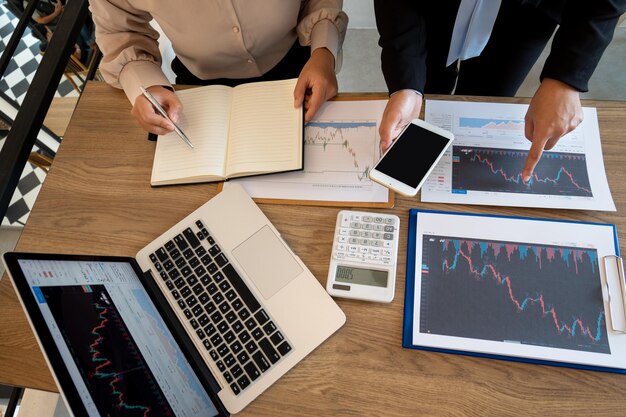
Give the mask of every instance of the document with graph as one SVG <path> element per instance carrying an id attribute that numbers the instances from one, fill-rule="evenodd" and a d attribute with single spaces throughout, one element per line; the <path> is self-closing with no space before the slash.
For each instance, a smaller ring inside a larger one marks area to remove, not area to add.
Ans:
<path id="1" fill-rule="evenodd" d="M 520 175 L 530 148 L 530 143 L 524 136 L 524 117 L 529 105 L 461 102 L 430 100 L 425 104 L 425 120 L 453 132 L 455 136 L 455 143 L 446 153 L 427 180 L 421 191 L 421 201 L 436 202 L 553 208 L 615 211 L 616 207 L 611 196 L 604 167 L 596 109 L 584 107 L 584 121 L 575 130 L 561 138 L 553 149 L 544 152 L 529 181 L 525 184 Z"/>
<path id="2" fill-rule="evenodd" d="M 626 327 L 622 280 L 624 271 L 617 266 L 619 250 L 616 227 L 610 224 L 580 223 L 550 220 L 415 210 L 410 210 L 403 338 L 404 347 L 466 354 L 470 355 L 626 373 Z"/>
<path id="3" fill-rule="evenodd" d="M 228 187 L 229 183 L 238 182 L 256 201 L 306 204 L 339 206 L 343 205 L 375 207 L 393 207 L 393 192 L 369 179 L 368 173 L 380 156 L 378 125 L 387 101 L 383 100 L 364 100 L 362 101 L 331 101 L 324 104 L 317 113 L 315 118 L 304 126 L 304 169 L 301 171 L 234 180 L 224 183 L 224 187 Z"/>

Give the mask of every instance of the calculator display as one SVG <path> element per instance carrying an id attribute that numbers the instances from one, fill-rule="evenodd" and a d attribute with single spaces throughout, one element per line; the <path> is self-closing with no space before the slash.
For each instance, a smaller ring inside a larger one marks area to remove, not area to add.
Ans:
<path id="1" fill-rule="evenodd" d="M 386 271 L 358 268 L 338 265 L 336 269 L 335 280 L 338 282 L 365 285 L 379 287 L 387 287 L 388 272 Z"/>

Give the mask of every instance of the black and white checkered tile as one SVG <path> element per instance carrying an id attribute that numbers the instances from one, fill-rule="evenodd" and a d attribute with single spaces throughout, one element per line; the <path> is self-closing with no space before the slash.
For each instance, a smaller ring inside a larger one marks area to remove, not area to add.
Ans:
<path id="1" fill-rule="evenodd" d="M 27 220 L 46 175 L 44 171 L 27 162 L 23 171 L 17 188 L 11 200 L 5 217 L 2 222 L 2 226 L 23 226 Z M 0 138 L 0 149 L 2 146 L 5 138 Z"/>
<path id="2" fill-rule="evenodd" d="M 37 69 L 42 57 L 40 53 L 40 42 L 27 28 L 4 75 L 0 80 L 0 90 L 12 99 L 21 104 Z M 1 226 L 24 226 L 45 178 L 45 172 L 31 164 L 27 163 L 23 171 L 17 188 L 11 200 L 5 217 L 2 221 Z M 19 20 L 4 5 L 0 4 L 0 53 L 3 52 Z M 78 93 L 64 75 L 54 96 L 60 97 L 69 96 L 77 96 Z M 3 134 L 0 138 L 0 150 L 6 138 Z M 56 146 L 52 146 L 52 150 L 56 153 Z M 32 150 L 37 151 L 37 145 Z"/>
<path id="3" fill-rule="evenodd" d="M 27 28 L 4 75 L 0 81 L 0 91 L 2 91 L 17 102 L 21 104 L 28 88 L 41 61 L 42 57 L 40 50 L 40 42 L 31 32 L 29 28 Z M 19 20 L 15 15 L 0 3 L 0 53 L 4 50 Z M 70 96 L 78 96 L 78 93 L 64 75 L 60 83 L 55 96 L 59 97 Z"/>

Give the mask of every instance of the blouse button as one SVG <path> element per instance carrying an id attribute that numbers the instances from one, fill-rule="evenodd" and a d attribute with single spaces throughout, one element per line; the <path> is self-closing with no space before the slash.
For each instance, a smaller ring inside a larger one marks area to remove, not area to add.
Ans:
<path id="1" fill-rule="evenodd" d="M 239 33 L 240 29 L 236 26 L 233 26 L 232 31 L 235 33 Z"/>
<path id="2" fill-rule="evenodd" d="M 253 62 L 253 60 L 251 59 L 247 59 L 247 63 L 252 64 Z"/>

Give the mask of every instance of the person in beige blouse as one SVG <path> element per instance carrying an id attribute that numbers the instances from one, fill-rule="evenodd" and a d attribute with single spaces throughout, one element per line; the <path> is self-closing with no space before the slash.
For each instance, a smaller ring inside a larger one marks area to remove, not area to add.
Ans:
<path id="1" fill-rule="evenodd" d="M 122 88 L 133 105 L 132 113 L 142 127 L 153 134 L 162 135 L 174 130 L 173 125 L 157 113 L 141 93 L 140 86 L 146 86 L 167 111 L 172 121 L 177 122 L 183 109 L 167 78 L 161 69 L 161 56 L 158 43 L 158 32 L 149 24 L 152 19 L 156 20 L 171 43 L 176 56 L 172 64 L 177 84 L 222 84 L 234 86 L 245 82 L 299 77 L 294 93 L 294 107 L 305 106 L 305 121 L 309 121 L 324 101 L 336 95 L 338 88 L 335 72 L 349 17 L 342 11 L 342 0 L 187 0 L 183 2 L 158 0 L 90 0 L 90 8 L 96 28 L 96 41 L 103 54 L 100 69 L 106 81 L 114 87 Z"/>

